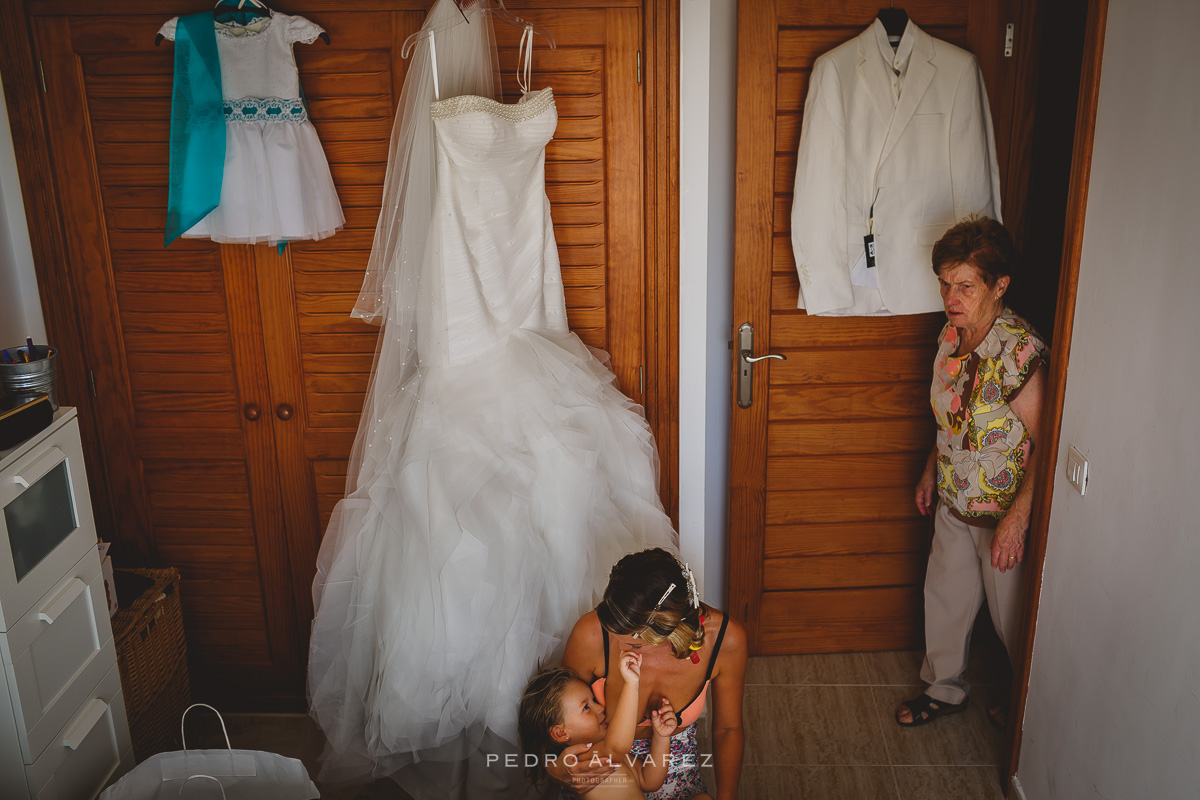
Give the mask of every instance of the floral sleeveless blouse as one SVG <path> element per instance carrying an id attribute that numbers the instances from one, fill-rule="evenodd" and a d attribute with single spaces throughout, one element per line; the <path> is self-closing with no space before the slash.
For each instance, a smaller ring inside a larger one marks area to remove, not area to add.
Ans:
<path id="1" fill-rule="evenodd" d="M 959 331 L 949 323 L 943 328 L 934 367 L 931 400 L 937 423 L 937 485 L 942 500 L 964 517 L 1002 517 L 1010 507 L 1024 477 L 1033 446 L 1025 426 L 1008 405 L 1045 358 L 1046 344 L 1031 326 L 1006 307 L 980 345 L 964 357 L 954 356 L 959 342 Z"/>

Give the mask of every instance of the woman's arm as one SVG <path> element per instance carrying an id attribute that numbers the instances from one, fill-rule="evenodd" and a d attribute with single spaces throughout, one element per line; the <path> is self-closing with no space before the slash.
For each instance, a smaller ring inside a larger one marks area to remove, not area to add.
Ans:
<path id="1" fill-rule="evenodd" d="M 1021 421 L 1029 436 L 1031 444 L 1030 459 L 1020 486 L 1009 509 L 999 522 L 993 537 L 991 559 L 992 566 L 1002 573 L 1023 561 L 1026 533 L 1029 525 L 1038 460 L 1036 453 L 1044 399 L 1045 367 L 1040 365 L 1010 403 L 1010 408 Z"/>
<path id="2" fill-rule="evenodd" d="M 936 508 L 936 465 L 938 450 L 935 443 L 928 457 L 921 477 L 916 487 L 916 505 L 920 513 L 926 516 L 934 512 Z"/>
<path id="3" fill-rule="evenodd" d="M 742 712 L 745 673 L 748 653 L 746 635 L 743 627 L 737 620 L 730 618 L 712 681 L 714 715 L 713 730 L 714 757 L 717 788 L 716 800 L 735 800 L 740 779 L 744 747 Z"/>
<path id="4" fill-rule="evenodd" d="M 596 613 L 592 611 L 580 618 L 570 634 L 565 647 L 563 665 L 573 670 L 582 679 L 589 684 L 603 673 L 603 632 Z M 615 764 L 596 763 L 596 759 L 582 757 L 591 749 L 592 742 L 566 748 L 555 763 L 547 766 L 547 773 L 552 780 L 569 788 L 579 796 L 589 792 L 617 769 Z M 568 768 L 564 763 L 564 759 L 575 765 Z M 574 759 L 565 759 L 572 754 Z"/>

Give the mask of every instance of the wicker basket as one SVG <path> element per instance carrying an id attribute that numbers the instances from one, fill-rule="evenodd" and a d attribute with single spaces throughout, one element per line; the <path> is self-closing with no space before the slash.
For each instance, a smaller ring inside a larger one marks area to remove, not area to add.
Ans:
<path id="1" fill-rule="evenodd" d="M 116 570 L 150 578 L 154 582 L 129 607 L 119 609 L 111 620 L 122 686 L 135 756 L 139 762 L 156 753 L 178 749 L 178 721 L 191 700 L 179 587 L 179 572 L 173 568 Z"/>

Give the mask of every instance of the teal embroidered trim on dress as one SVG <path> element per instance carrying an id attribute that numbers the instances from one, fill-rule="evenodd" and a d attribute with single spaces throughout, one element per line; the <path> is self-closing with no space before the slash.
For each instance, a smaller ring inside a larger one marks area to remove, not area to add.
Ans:
<path id="1" fill-rule="evenodd" d="M 227 122 L 305 122 L 308 118 L 307 111 L 302 99 L 264 98 L 242 98 L 234 100 L 226 99 L 224 103 L 224 113 Z"/>

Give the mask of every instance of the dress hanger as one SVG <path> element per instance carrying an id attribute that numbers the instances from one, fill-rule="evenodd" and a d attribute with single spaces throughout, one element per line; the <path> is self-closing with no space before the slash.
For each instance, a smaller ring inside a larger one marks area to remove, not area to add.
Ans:
<path id="1" fill-rule="evenodd" d="M 214 22 L 223 23 L 233 22 L 238 25 L 244 26 L 250 23 L 253 18 L 269 17 L 273 12 L 267 5 L 259 0 L 217 0 L 214 6 L 213 13 Z M 319 36 L 327 45 L 331 44 L 331 38 L 327 32 L 322 31 Z M 162 34 L 157 34 L 155 38 L 155 47 L 159 46 L 163 38 Z"/>
<path id="2" fill-rule="evenodd" d="M 884 27 L 890 42 L 893 46 L 897 46 L 907 26 L 909 18 L 905 10 L 894 6 L 894 2 L 890 2 L 889 8 L 881 9 L 877 16 Z"/>
<path id="3" fill-rule="evenodd" d="M 272 15 L 271 9 L 259 0 L 217 0 L 214 6 L 213 13 L 214 20 L 224 23 L 232 23 L 243 26 L 249 24 L 252 20 Z"/>
<path id="4" fill-rule="evenodd" d="M 556 43 L 553 37 L 547 30 L 540 26 L 529 22 L 507 10 L 504 5 L 503 0 L 492 0 L 498 5 L 480 8 L 481 13 L 489 13 L 496 19 L 518 28 L 529 29 L 546 40 L 551 50 L 556 49 Z M 410 55 L 414 46 L 419 40 L 463 23 L 457 19 L 443 24 L 420 30 L 406 38 L 402 46 L 401 57 L 407 59 Z M 463 21 L 469 23 L 464 12 Z"/>

